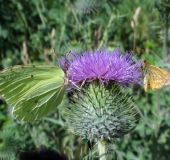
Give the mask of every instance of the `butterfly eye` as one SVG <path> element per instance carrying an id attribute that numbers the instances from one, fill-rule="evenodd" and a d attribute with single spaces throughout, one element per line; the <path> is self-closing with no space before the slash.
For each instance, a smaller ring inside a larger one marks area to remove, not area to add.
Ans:
<path id="1" fill-rule="evenodd" d="M 146 60 L 142 61 L 145 63 L 148 61 Z"/>

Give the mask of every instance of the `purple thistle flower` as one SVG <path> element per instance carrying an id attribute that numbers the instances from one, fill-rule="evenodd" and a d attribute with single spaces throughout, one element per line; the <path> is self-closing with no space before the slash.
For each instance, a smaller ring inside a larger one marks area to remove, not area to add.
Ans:
<path id="1" fill-rule="evenodd" d="M 114 81 L 125 84 L 126 83 L 131 83 L 140 84 L 141 73 L 140 69 L 141 65 L 141 61 L 138 61 L 136 64 L 132 58 L 132 53 L 126 52 L 126 54 L 121 56 L 121 52 L 119 48 L 112 52 L 106 50 L 88 51 L 84 53 L 81 55 L 79 55 L 74 52 L 71 53 L 71 58 L 66 57 L 63 59 L 59 59 L 61 67 L 66 69 L 68 71 L 69 75 L 69 80 L 76 84 L 77 83 L 84 81 L 88 82 L 91 81 L 98 79 L 103 83 L 103 82 Z"/>
<path id="2" fill-rule="evenodd" d="M 142 75 L 141 68 L 141 61 L 135 62 L 132 58 L 132 53 L 125 52 L 127 53 L 122 56 L 119 48 L 112 52 L 106 50 L 88 51 L 84 53 L 79 55 L 73 52 L 69 56 L 67 55 L 63 58 L 59 60 L 62 68 L 68 72 L 68 76 L 70 81 L 70 85 L 84 82 L 92 82 L 90 83 L 84 83 L 83 87 L 80 92 L 79 90 L 73 90 L 68 94 L 70 105 L 68 106 L 66 105 L 64 109 L 64 117 L 65 117 L 70 129 L 77 135 L 84 139 L 88 139 L 90 142 L 94 142 L 98 143 L 99 156 L 102 157 L 104 154 L 104 159 L 109 159 L 106 157 L 110 157 L 109 153 L 112 148 L 107 148 L 115 138 L 120 138 L 134 130 L 138 121 L 135 110 L 132 110 L 134 106 L 131 99 L 131 95 L 124 85 L 133 83 L 140 84 L 140 80 Z M 107 145 L 107 147 L 103 150 L 103 146 Z M 98 83 L 99 80 L 102 83 Z M 120 82 L 123 86 L 119 84 Z M 101 143 L 102 147 L 100 147 Z"/>

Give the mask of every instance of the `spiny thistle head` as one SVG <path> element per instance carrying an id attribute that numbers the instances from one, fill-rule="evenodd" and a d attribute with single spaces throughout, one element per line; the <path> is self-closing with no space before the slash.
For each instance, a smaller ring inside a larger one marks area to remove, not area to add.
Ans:
<path id="1" fill-rule="evenodd" d="M 120 54 L 120 49 L 118 49 L 113 52 L 107 51 L 108 50 L 86 52 L 80 55 L 73 52 L 70 58 L 61 59 L 60 63 L 62 67 L 67 66 L 67 70 L 69 74 L 69 81 L 75 85 L 80 85 L 82 82 L 83 84 L 81 91 L 76 91 L 72 92 L 70 100 L 71 104 L 65 108 L 65 117 L 67 118 L 70 129 L 76 134 L 80 136 L 84 139 L 96 142 L 102 140 L 112 140 L 115 138 L 123 137 L 126 134 L 131 132 L 135 128 L 137 120 L 136 113 L 133 109 L 133 103 L 127 90 L 128 89 L 124 87 L 130 84 L 140 84 L 141 73 L 140 68 L 141 64 L 139 60 L 136 64 L 132 58 L 132 54 L 127 52 L 124 56 Z"/>
<path id="2" fill-rule="evenodd" d="M 82 13 L 88 13 L 86 14 L 97 12 L 100 6 L 100 1 L 94 0 L 78 0 L 76 3 L 76 8 Z"/>
<path id="3" fill-rule="evenodd" d="M 0 135 L 0 159 L 5 160 L 10 160 L 14 158 L 15 156 L 16 158 L 16 152 L 18 151 L 18 147 L 20 146 L 16 145 L 20 143 L 19 142 L 17 139 L 15 139 L 11 132 L 5 131 L 3 132 L 1 132 Z"/>
<path id="4" fill-rule="evenodd" d="M 136 114 L 137 114 L 133 109 L 133 104 L 130 96 L 121 85 L 114 83 L 110 82 L 106 84 L 102 85 L 99 81 L 95 81 L 90 83 L 85 84 L 81 92 L 77 91 L 72 94 L 71 99 L 71 105 L 65 108 L 65 115 L 68 119 L 68 123 L 71 130 L 77 135 L 81 136 L 82 139 L 87 139 L 91 141 L 96 142 L 100 140 L 112 140 L 115 138 L 121 138 L 126 134 L 131 132 L 135 127 L 138 120 Z"/>

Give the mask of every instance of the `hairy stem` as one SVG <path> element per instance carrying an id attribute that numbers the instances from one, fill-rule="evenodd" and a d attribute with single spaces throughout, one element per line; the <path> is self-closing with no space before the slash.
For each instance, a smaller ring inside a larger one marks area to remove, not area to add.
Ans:
<path id="1" fill-rule="evenodd" d="M 107 160 L 107 149 L 106 142 L 104 141 L 100 141 L 99 143 L 98 141 L 98 146 L 99 156 L 100 160 Z"/>

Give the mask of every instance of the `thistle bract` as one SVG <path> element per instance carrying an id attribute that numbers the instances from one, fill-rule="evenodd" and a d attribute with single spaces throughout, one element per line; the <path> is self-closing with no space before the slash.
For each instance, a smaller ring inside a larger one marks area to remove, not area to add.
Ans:
<path id="1" fill-rule="evenodd" d="M 82 139 L 87 139 L 91 141 L 96 142 L 102 140 L 112 140 L 115 138 L 121 138 L 126 134 L 131 132 L 135 128 L 137 121 L 136 113 L 133 109 L 133 104 L 131 100 L 131 96 L 125 91 L 123 87 L 118 84 L 110 82 L 104 85 L 99 82 L 94 82 L 86 84 L 81 92 L 77 91 L 72 94 L 71 99 L 71 106 L 65 108 L 66 114 L 65 116 L 68 118 L 69 127 L 76 135 L 80 135 Z"/>

